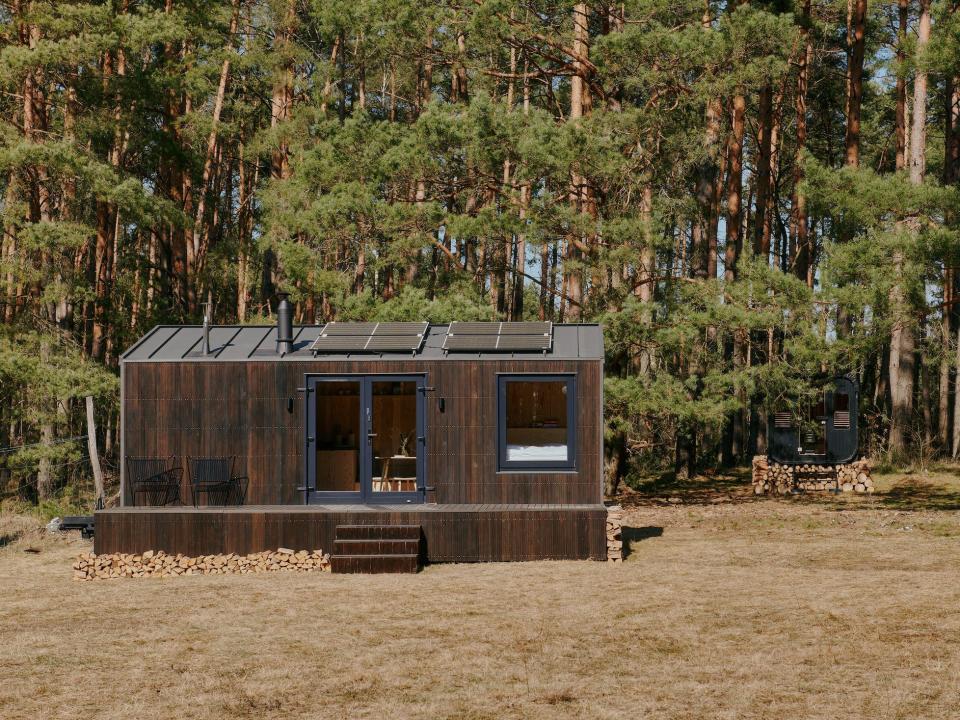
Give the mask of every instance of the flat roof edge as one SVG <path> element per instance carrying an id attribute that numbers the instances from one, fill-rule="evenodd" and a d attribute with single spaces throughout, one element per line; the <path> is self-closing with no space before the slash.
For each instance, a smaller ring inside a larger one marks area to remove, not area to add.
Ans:
<path id="1" fill-rule="evenodd" d="M 281 356 L 265 350 L 261 347 L 275 328 L 275 324 L 235 324 L 210 325 L 211 333 L 231 334 L 219 349 L 212 356 L 201 356 L 190 351 L 201 341 L 203 324 L 156 324 L 118 357 L 119 363 L 230 362 L 363 362 L 408 361 L 487 362 L 520 361 L 532 362 L 604 360 L 605 352 L 602 325 L 598 323 L 556 323 L 553 330 L 564 333 L 556 337 L 549 352 L 516 351 L 512 352 L 468 351 L 447 352 L 440 347 L 449 323 L 430 324 L 427 343 L 416 353 L 320 353 L 315 355 L 305 342 L 292 353 Z M 324 324 L 302 324 L 294 326 L 297 338 L 303 337 L 309 341 Z"/>

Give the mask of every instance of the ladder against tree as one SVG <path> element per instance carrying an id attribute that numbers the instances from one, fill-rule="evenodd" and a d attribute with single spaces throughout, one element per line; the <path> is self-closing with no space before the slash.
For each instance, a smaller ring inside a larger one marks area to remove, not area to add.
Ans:
<path id="1" fill-rule="evenodd" d="M 359 525 L 337 525 L 336 530 L 334 551 L 331 557 L 331 568 L 334 573 L 416 573 L 421 567 L 421 526 L 408 524 L 390 525 L 363 524 Z"/>

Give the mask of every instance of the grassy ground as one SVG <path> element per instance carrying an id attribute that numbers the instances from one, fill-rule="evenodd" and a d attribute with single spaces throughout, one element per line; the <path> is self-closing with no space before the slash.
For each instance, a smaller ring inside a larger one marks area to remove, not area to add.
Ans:
<path id="1" fill-rule="evenodd" d="M 875 497 L 809 497 L 755 500 L 744 477 L 718 477 L 626 494 L 629 558 L 621 565 L 581 562 L 433 566 L 416 576 L 281 575 L 193 577 L 73 583 L 70 560 L 89 543 L 45 538 L 27 518 L 0 517 L 0 718 L 167 718 L 171 717 L 474 718 L 949 718 L 960 714 L 960 516 L 960 468 L 939 468 L 928 474 L 882 476 Z"/>

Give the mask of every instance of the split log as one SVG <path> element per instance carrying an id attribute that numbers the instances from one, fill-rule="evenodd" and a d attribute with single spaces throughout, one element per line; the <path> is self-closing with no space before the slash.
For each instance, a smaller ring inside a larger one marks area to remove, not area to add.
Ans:
<path id="1" fill-rule="evenodd" d="M 621 562 L 623 558 L 622 530 L 623 510 L 621 506 L 609 506 L 607 509 L 606 530 L 607 548 L 607 558 L 609 562 Z"/>

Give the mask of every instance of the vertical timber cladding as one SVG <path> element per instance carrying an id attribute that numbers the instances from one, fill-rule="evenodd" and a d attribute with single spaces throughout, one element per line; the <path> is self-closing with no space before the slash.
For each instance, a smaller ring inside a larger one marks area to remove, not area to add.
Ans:
<path id="1" fill-rule="evenodd" d="M 127 456 L 174 456 L 184 469 L 181 492 L 185 504 L 190 502 L 189 477 L 186 469 L 187 457 L 236 455 L 236 472 L 249 475 L 248 504 L 293 504 L 299 502 L 296 487 L 301 484 L 302 411 L 297 402 L 297 376 L 286 363 L 198 362 L 131 362 L 124 365 L 125 396 L 124 437 Z M 294 414 L 287 413 L 287 397 L 294 398 Z"/>
<path id="2" fill-rule="evenodd" d="M 176 456 L 185 467 L 187 456 L 237 455 L 237 471 L 250 477 L 247 502 L 252 505 L 297 504 L 302 502 L 304 428 L 302 388 L 305 374 L 427 373 L 427 385 L 434 388 L 426 397 L 426 485 L 437 488 L 427 499 L 436 503 L 581 504 L 602 503 L 602 360 L 383 360 L 339 361 L 291 360 L 237 361 L 125 362 L 123 436 L 128 456 Z M 498 472 L 497 461 L 497 373 L 577 374 L 577 424 L 576 471 Z M 182 496 L 189 503 L 189 479 L 184 469 Z M 293 399 L 294 413 L 288 413 L 288 397 Z M 439 412 L 439 398 L 445 400 L 445 412 Z"/>
<path id="3" fill-rule="evenodd" d="M 95 553 L 139 553 L 149 550 L 192 556 L 220 553 L 247 554 L 280 548 L 332 550 L 338 524 L 416 524 L 422 527 L 428 561 L 503 561 L 561 559 L 604 559 L 607 555 L 605 530 L 607 511 L 600 505 L 519 507 L 501 505 L 461 506 L 414 506 L 400 510 L 354 510 L 332 506 L 262 507 L 210 509 L 178 508 L 122 508 L 96 512 Z"/>

